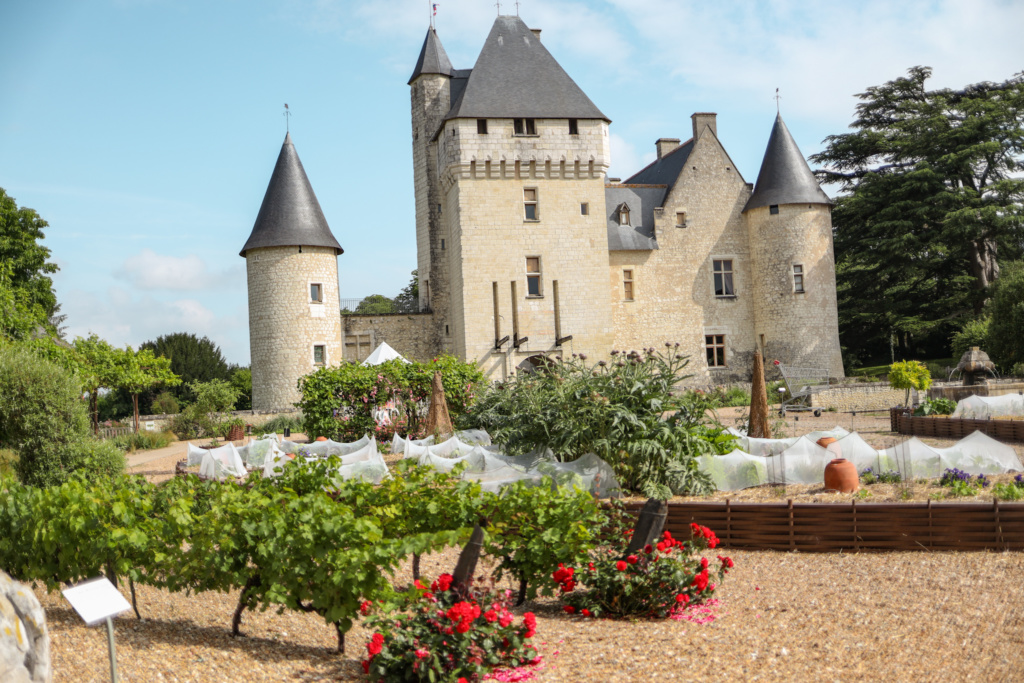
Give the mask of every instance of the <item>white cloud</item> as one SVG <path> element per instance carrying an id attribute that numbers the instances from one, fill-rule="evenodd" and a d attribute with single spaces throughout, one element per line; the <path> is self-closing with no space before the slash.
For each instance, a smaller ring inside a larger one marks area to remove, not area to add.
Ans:
<path id="1" fill-rule="evenodd" d="M 238 287 L 244 279 L 241 266 L 236 265 L 221 271 L 211 272 L 204 261 L 198 255 L 192 254 L 180 257 L 159 254 L 149 249 L 143 251 L 126 259 L 120 268 L 114 273 L 117 278 L 128 281 L 137 289 L 151 291 L 155 290 L 176 291 L 220 290 L 230 287 Z"/>
<path id="2" fill-rule="evenodd" d="M 610 133 L 611 166 L 608 173 L 609 177 L 618 177 L 624 179 L 636 173 L 656 158 L 655 152 L 646 153 L 642 154 L 638 153 L 635 146 L 619 135 Z"/>

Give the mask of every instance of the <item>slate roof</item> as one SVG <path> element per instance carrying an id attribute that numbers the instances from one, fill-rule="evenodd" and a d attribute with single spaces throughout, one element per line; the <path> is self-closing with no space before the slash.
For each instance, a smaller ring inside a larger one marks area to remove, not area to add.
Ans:
<path id="1" fill-rule="evenodd" d="M 678 178 L 693 148 L 694 141 L 692 138 L 667 154 L 653 162 L 626 180 L 622 184 L 651 184 L 666 185 L 665 196 L 672 187 Z"/>
<path id="2" fill-rule="evenodd" d="M 605 200 L 609 251 L 638 250 L 652 250 L 659 249 L 654 233 L 654 208 L 662 205 L 668 189 L 666 185 L 627 187 L 619 184 L 605 187 Z M 619 225 L 619 209 L 624 202 L 629 207 L 631 225 Z"/>
<path id="3" fill-rule="evenodd" d="M 239 254 L 244 258 L 248 250 L 262 247 L 285 246 L 313 246 L 334 248 L 339 255 L 344 252 L 331 232 L 289 135 L 287 133 L 251 234 Z"/>
<path id="4" fill-rule="evenodd" d="M 461 94 L 456 98 L 453 91 L 453 105 L 444 120 L 456 118 L 568 118 L 609 120 L 570 77 L 518 16 L 498 16 L 472 70 Z"/>
<path id="5" fill-rule="evenodd" d="M 796 203 L 831 204 L 830 200 L 819 185 L 780 115 L 775 120 L 754 190 L 743 211 L 765 206 Z"/>
<path id="6" fill-rule="evenodd" d="M 430 28 L 427 32 L 422 48 L 412 75 L 409 80 L 410 85 L 419 75 L 430 74 L 452 75 L 453 67 L 434 29 Z"/>

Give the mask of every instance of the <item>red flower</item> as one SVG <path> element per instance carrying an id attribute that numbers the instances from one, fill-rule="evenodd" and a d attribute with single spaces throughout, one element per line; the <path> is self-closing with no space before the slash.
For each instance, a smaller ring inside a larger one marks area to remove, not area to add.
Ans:
<path id="1" fill-rule="evenodd" d="M 621 560 L 616 563 L 616 567 L 618 571 L 625 571 L 627 567 L 627 563 Z"/>
<path id="2" fill-rule="evenodd" d="M 365 616 L 369 613 L 372 607 L 372 603 L 369 601 L 363 601 L 360 606 L 360 613 Z"/>
<path id="3" fill-rule="evenodd" d="M 460 677 L 457 682 L 458 683 L 468 683 L 467 679 L 464 677 Z"/>
<path id="4" fill-rule="evenodd" d="M 692 581 L 692 585 L 696 586 L 698 591 L 703 591 L 707 588 L 709 579 L 707 570 L 705 569 L 696 575 Z"/>
<path id="5" fill-rule="evenodd" d="M 436 592 L 444 592 L 449 589 L 453 580 L 453 575 L 445 573 L 440 575 L 432 584 L 431 589 Z"/>
<path id="6" fill-rule="evenodd" d="M 732 568 L 734 565 L 734 561 L 728 557 L 718 556 L 719 561 L 727 568 Z"/>
<path id="7" fill-rule="evenodd" d="M 426 586 L 418 579 L 417 578 L 414 582 L 415 587 L 422 590 L 426 590 Z"/>
<path id="8" fill-rule="evenodd" d="M 644 548 L 644 553 L 649 554 L 653 551 L 653 547 L 651 544 L 647 544 Z"/>
<path id="9" fill-rule="evenodd" d="M 369 673 L 370 664 L 372 662 L 368 659 L 362 661 L 362 667 L 365 674 Z"/>
<path id="10" fill-rule="evenodd" d="M 684 604 L 688 602 L 689 600 L 688 596 L 684 594 L 680 593 L 681 594 L 677 594 L 676 599 L 675 597 L 677 603 Z"/>
<path id="11" fill-rule="evenodd" d="M 565 605 L 564 607 L 563 605 L 563 611 L 564 611 L 568 614 L 572 614 L 575 612 L 575 608 L 573 606 L 569 605 Z"/>
<path id="12" fill-rule="evenodd" d="M 589 569 L 590 571 L 594 571 L 595 570 L 595 566 L 593 562 L 589 562 Z"/>
<path id="13" fill-rule="evenodd" d="M 773 364 L 776 366 L 778 366 L 780 365 L 780 361 L 778 360 L 773 360 Z"/>
<path id="14" fill-rule="evenodd" d="M 535 614 L 531 612 L 525 612 L 524 615 L 524 624 L 531 630 L 535 630 L 537 623 Z"/>
<path id="15" fill-rule="evenodd" d="M 663 552 L 665 551 L 667 547 L 665 543 L 663 542 L 658 542 L 656 546 L 658 550 L 658 551 Z"/>
<path id="16" fill-rule="evenodd" d="M 500 616 L 499 621 L 499 625 L 503 628 L 508 627 L 512 623 L 513 619 L 512 615 L 506 611 Z"/>
<path id="17" fill-rule="evenodd" d="M 591 616 L 591 612 L 587 609 L 585 608 L 581 610 L 581 612 L 582 616 L 587 617 Z"/>
<path id="18" fill-rule="evenodd" d="M 427 650 L 421 649 L 417 649 L 414 654 L 419 659 L 424 659 L 430 656 L 430 654 Z"/>
<path id="19" fill-rule="evenodd" d="M 709 565 L 709 562 L 706 557 L 702 557 L 700 562 L 702 569 L 707 569 Z"/>
<path id="20" fill-rule="evenodd" d="M 375 656 L 381 652 L 384 641 L 383 635 L 378 633 L 374 633 L 371 639 L 371 642 L 367 644 L 368 653 L 372 656 Z"/>
<path id="21" fill-rule="evenodd" d="M 635 555 L 629 555 L 627 558 L 627 562 L 630 564 L 636 564 L 639 558 Z"/>
<path id="22" fill-rule="evenodd" d="M 491 623 L 495 622 L 498 618 L 498 614 L 493 610 L 489 610 L 483 615 L 487 622 Z"/>

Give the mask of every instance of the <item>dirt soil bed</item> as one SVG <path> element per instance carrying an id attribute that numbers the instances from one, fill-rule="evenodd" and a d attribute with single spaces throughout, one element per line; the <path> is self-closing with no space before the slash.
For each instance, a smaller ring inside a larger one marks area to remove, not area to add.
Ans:
<path id="1" fill-rule="evenodd" d="M 562 614 L 553 600 L 543 599 L 526 605 L 539 616 L 536 643 L 547 661 L 536 677 L 538 682 L 699 680 L 770 681 L 1018 681 L 1024 664 L 1024 553 L 913 553 L 824 555 L 731 551 L 736 566 L 718 592 L 717 618 L 711 623 L 587 620 Z M 228 628 L 238 593 L 189 596 L 139 587 L 142 622 L 128 615 L 115 619 L 121 681 L 130 682 L 298 681 L 363 680 L 359 666 L 369 634 L 357 624 L 348 634 L 345 656 L 336 654 L 334 630 L 317 617 L 291 612 L 246 613 L 243 623 L 244 638 L 231 639 Z M 48 595 L 37 589 L 47 612 L 56 683 L 109 681 L 105 632 L 100 628 L 86 628 L 59 593 Z M 423 559 L 424 576 L 431 577 L 454 566 L 456 550 Z M 408 567 L 395 580 L 408 582 Z"/>

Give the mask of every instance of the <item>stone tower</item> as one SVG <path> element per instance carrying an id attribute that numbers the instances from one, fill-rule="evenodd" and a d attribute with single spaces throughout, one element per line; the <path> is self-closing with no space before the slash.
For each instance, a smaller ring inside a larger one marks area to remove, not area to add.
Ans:
<path id="1" fill-rule="evenodd" d="M 608 239 L 605 212 L 605 176 L 610 161 L 608 120 L 540 42 L 540 31 L 529 29 L 518 16 L 498 16 L 472 70 L 453 70 L 433 30 L 429 31 L 411 81 L 421 302 L 428 296 L 444 348 L 477 365 L 491 378 L 500 378 L 539 356 L 584 352 L 596 358 L 607 357 L 614 339 L 608 280 Z M 429 262 L 429 295 L 425 290 L 424 264 Z"/>
<path id="2" fill-rule="evenodd" d="M 434 29 L 429 28 L 409 83 L 411 90 L 411 111 L 416 220 L 417 258 L 420 311 L 431 310 L 435 313 L 429 329 L 430 346 L 438 351 L 451 351 L 450 335 L 444 335 L 444 326 L 450 312 L 449 270 L 447 260 L 447 238 L 443 226 L 443 206 L 438 179 L 437 145 L 431 141 L 451 106 L 451 80 L 455 72 Z"/>
<path id="3" fill-rule="evenodd" d="M 835 268 L 831 222 L 831 202 L 820 187 L 781 117 L 776 117 L 753 193 L 743 209 L 749 232 L 754 302 L 754 342 L 761 347 L 766 360 L 779 359 L 789 365 L 827 370 L 832 377 L 844 377 L 838 330 Z"/>
<path id="4" fill-rule="evenodd" d="M 330 230 L 289 135 L 286 136 L 252 231 L 239 255 L 246 259 L 248 291 L 252 383 L 252 405 L 255 410 L 289 410 L 300 399 L 296 380 L 323 365 L 336 364 L 342 359 L 337 258 L 343 251 Z"/>

